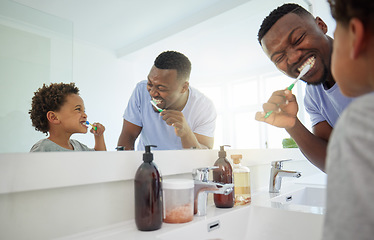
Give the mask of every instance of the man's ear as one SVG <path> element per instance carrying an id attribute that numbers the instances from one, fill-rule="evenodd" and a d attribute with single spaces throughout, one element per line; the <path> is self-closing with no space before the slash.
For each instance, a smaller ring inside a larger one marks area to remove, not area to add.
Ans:
<path id="1" fill-rule="evenodd" d="M 348 28 L 349 37 L 351 49 L 350 50 L 350 56 L 352 59 L 356 59 L 364 50 L 365 52 L 366 45 L 367 43 L 365 37 L 365 28 L 363 24 L 360 20 L 356 18 L 352 18 L 349 23 Z"/>
<path id="2" fill-rule="evenodd" d="M 189 81 L 185 81 L 183 84 L 182 93 L 186 92 L 188 89 L 189 85 Z"/>
<path id="3" fill-rule="evenodd" d="M 58 124 L 60 123 L 60 119 L 59 121 L 58 117 L 55 112 L 51 111 L 48 111 L 47 113 L 47 117 L 48 121 L 52 124 Z"/>
<path id="4" fill-rule="evenodd" d="M 316 16 L 315 21 L 318 27 L 322 30 L 324 34 L 326 34 L 328 30 L 328 28 L 326 24 L 320 17 L 317 17 Z"/>

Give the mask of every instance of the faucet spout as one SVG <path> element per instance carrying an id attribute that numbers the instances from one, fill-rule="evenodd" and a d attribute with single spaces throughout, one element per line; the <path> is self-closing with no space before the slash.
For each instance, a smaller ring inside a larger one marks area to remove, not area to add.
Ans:
<path id="1" fill-rule="evenodd" d="M 272 193 L 279 193 L 280 187 L 281 189 L 282 178 L 285 177 L 293 177 L 297 178 L 301 177 L 301 172 L 295 171 L 283 170 L 283 164 L 281 164 L 285 161 L 290 161 L 288 160 L 282 160 L 280 161 L 273 161 L 271 165 L 272 165 L 271 171 L 270 173 L 270 177 L 269 192 Z"/>
<path id="2" fill-rule="evenodd" d="M 207 205 L 208 193 L 222 194 L 227 195 L 232 192 L 234 188 L 234 184 L 226 184 L 216 183 L 208 180 L 208 174 L 210 169 L 214 169 L 218 167 L 207 167 L 205 168 L 199 168 L 193 170 L 193 176 L 195 185 L 194 190 L 195 195 L 194 200 L 194 214 L 197 214 L 198 216 L 202 216 L 206 215 Z"/>

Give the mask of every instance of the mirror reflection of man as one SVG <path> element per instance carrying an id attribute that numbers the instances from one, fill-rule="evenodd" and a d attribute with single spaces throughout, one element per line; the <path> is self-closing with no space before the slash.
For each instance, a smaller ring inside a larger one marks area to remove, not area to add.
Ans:
<path id="1" fill-rule="evenodd" d="M 193 148 L 200 149 L 209 149 L 213 148 L 216 117 L 216 111 L 212 102 L 200 92 L 189 85 L 189 80 L 191 69 L 191 63 L 187 57 L 179 52 L 171 51 L 167 51 L 162 53 L 156 58 L 148 76 L 148 80 L 141 81 L 136 86 L 129 100 L 128 105 L 123 116 L 123 126 L 121 134 L 118 141 L 118 146 L 123 146 L 125 150 L 134 150 L 134 146 L 136 139 L 141 135 L 136 150 L 144 150 L 144 145 L 157 145 L 157 150 L 168 150 L 189 149 Z M 151 103 L 152 99 L 163 112 L 159 112 Z"/>
<path id="2" fill-rule="evenodd" d="M 331 73 L 330 67 L 333 39 L 326 35 L 328 26 L 318 17 L 314 18 L 312 14 L 297 4 L 284 4 L 271 12 L 263 21 L 258 34 L 258 39 L 265 53 L 280 71 L 293 78 L 297 77 L 301 71 L 307 64 L 311 65 L 310 70 L 301 79 L 307 83 L 304 102 L 306 109 L 310 116 L 313 127 L 313 134 L 297 119 L 298 106 L 295 96 L 288 90 L 283 89 L 273 93 L 268 102 L 263 105 L 264 111 L 256 113 L 256 119 L 278 127 L 285 128 L 298 145 L 303 154 L 316 166 L 324 171 L 327 145 L 330 135 L 337 120 L 352 99 L 343 96 Z M 265 118 L 265 112 L 274 111 L 269 117 Z"/>

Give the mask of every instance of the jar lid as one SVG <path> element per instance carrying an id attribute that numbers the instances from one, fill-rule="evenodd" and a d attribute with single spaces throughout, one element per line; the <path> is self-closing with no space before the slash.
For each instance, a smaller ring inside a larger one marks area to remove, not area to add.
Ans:
<path id="1" fill-rule="evenodd" d="M 166 179 L 162 181 L 163 187 L 163 189 L 186 189 L 193 188 L 194 186 L 194 181 L 189 179 Z"/>

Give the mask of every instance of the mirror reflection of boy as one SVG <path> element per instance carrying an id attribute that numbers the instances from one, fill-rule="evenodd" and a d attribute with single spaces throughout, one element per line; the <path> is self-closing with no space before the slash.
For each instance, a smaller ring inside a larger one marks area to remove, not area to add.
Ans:
<path id="1" fill-rule="evenodd" d="M 334 129 L 328 145 L 326 163 L 328 176 L 326 213 L 323 240 L 374 239 L 374 233 L 374 147 L 374 64 L 374 2 L 370 0 L 329 0 L 331 12 L 337 23 L 334 35 L 334 42 L 332 55 L 331 68 L 332 73 L 343 94 L 350 97 L 357 97 L 344 111 Z"/>
<path id="2" fill-rule="evenodd" d="M 32 123 L 36 130 L 50 135 L 48 138 L 40 140 L 32 146 L 30 152 L 70 151 L 106 151 L 106 147 L 103 134 L 106 128 L 100 123 L 94 123 L 91 131 L 94 135 L 95 141 L 95 145 L 94 149 L 90 148 L 76 140 L 70 138 L 73 133 L 87 133 L 88 126 L 86 125 L 87 117 L 83 100 L 79 95 L 79 90 L 74 83 L 67 84 L 63 83 L 53 83 L 47 86 L 45 84 L 34 93 L 32 100 L 32 107 L 29 112 Z"/>

